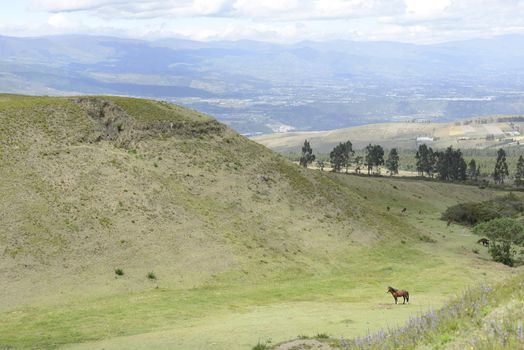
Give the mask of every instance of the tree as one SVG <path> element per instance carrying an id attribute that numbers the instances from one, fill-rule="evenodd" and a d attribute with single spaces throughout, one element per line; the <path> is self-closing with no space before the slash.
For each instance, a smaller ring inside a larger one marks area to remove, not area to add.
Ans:
<path id="1" fill-rule="evenodd" d="M 325 166 L 325 164 L 323 160 L 319 160 L 316 162 L 318 169 L 319 167 L 321 171 L 323 171 Z"/>
<path id="2" fill-rule="evenodd" d="M 361 169 L 361 166 L 363 161 L 363 157 L 362 156 L 358 156 L 354 158 L 355 168 L 355 173 L 360 173 Z"/>
<path id="3" fill-rule="evenodd" d="M 524 185 L 524 159 L 522 155 L 520 155 L 517 164 L 517 169 L 515 175 L 515 185 L 520 187 Z"/>
<path id="4" fill-rule="evenodd" d="M 399 162 L 399 156 L 396 148 L 392 148 L 389 153 L 388 158 L 386 162 L 386 166 L 389 171 L 390 175 L 397 174 L 398 174 Z"/>
<path id="5" fill-rule="evenodd" d="M 366 148 L 366 162 L 368 170 L 368 175 L 370 174 L 371 170 L 375 167 L 379 168 L 380 166 L 384 164 L 384 151 L 381 145 L 373 145 L 369 144 Z"/>
<path id="6" fill-rule="evenodd" d="M 431 148 L 424 144 L 419 146 L 419 147 L 415 157 L 416 159 L 416 168 L 419 174 L 423 176 L 425 172 L 429 176 L 433 176 L 434 169 L 436 161 L 436 155 Z"/>
<path id="7" fill-rule="evenodd" d="M 330 153 L 330 160 L 333 172 L 340 171 L 344 167 L 347 171 L 349 166 L 351 162 L 351 158 L 354 153 L 352 148 L 352 144 L 349 140 L 344 143 L 341 143 L 334 148 Z"/>
<path id="8" fill-rule="evenodd" d="M 301 165 L 306 168 L 310 164 L 315 160 L 315 156 L 313 153 L 312 149 L 308 140 L 304 140 L 304 144 L 302 147 L 302 155 L 300 158 L 300 165 Z"/>
<path id="9" fill-rule="evenodd" d="M 474 233 L 488 237 L 491 241 L 489 250 L 493 260 L 503 263 L 512 267 L 514 263 L 514 252 L 510 245 L 514 244 L 520 246 L 524 245 L 524 226 L 515 219 L 505 217 L 503 218 L 497 218 L 477 225 L 473 228 Z"/>
<path id="10" fill-rule="evenodd" d="M 462 181 L 466 180 L 467 165 L 462 155 L 461 149 L 454 150 L 452 146 L 449 146 L 445 151 L 439 152 L 435 152 L 436 160 L 435 167 L 435 171 L 439 174 L 438 177 L 443 180 L 456 181 Z"/>
<path id="11" fill-rule="evenodd" d="M 495 183 L 499 184 L 503 184 L 504 182 L 505 177 L 509 176 L 508 166 L 506 162 L 506 154 L 505 152 L 502 148 L 498 150 L 497 154 L 497 158 L 494 171 L 493 176 Z"/>
<path id="12" fill-rule="evenodd" d="M 477 181 L 478 179 L 478 169 L 476 163 L 477 162 L 473 159 L 472 158 L 468 165 L 467 173 L 467 177 L 472 181 Z"/>

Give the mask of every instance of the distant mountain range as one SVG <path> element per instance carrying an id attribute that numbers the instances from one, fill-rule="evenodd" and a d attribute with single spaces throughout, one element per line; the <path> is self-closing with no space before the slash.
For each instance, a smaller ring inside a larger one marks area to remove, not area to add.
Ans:
<path id="1" fill-rule="evenodd" d="M 109 94 L 137 96 L 169 100 L 212 114 L 242 133 L 250 134 L 294 130 L 325 130 L 369 123 L 410 119 L 450 120 L 467 117 L 497 114 L 524 114 L 524 36 L 515 35 L 432 45 L 420 45 L 386 42 L 354 42 L 350 41 L 308 42 L 286 45 L 249 41 L 207 43 L 174 39 L 151 41 L 106 37 L 74 35 L 32 38 L 0 37 L 0 92 L 55 95 L 84 94 Z"/>

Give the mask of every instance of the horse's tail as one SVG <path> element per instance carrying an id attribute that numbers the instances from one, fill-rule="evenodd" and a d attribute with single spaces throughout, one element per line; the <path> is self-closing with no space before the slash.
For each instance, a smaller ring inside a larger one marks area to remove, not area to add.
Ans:
<path id="1" fill-rule="evenodd" d="M 410 292 L 406 291 L 406 301 L 409 302 L 409 293 Z"/>

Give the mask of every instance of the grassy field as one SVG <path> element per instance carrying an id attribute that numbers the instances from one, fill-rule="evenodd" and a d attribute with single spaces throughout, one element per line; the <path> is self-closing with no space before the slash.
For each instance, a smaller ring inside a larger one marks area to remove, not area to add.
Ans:
<path id="1" fill-rule="evenodd" d="M 520 349 L 524 348 L 524 327 L 523 323 L 524 311 L 524 293 L 522 287 L 524 283 L 524 273 L 521 272 L 514 277 L 496 284 L 482 284 L 468 289 L 439 309 L 432 309 L 410 318 L 406 323 L 399 327 L 391 327 L 369 332 L 365 335 L 353 339 L 341 338 L 330 338 L 326 333 L 309 336 L 301 336 L 296 339 L 271 346 L 265 343 L 260 343 L 262 348 L 271 348 L 277 350 L 285 350 L 292 349 L 297 350 L 316 349 L 331 350 L 338 349 L 357 350 L 370 349 L 377 350 L 456 349 L 501 350 Z"/>
<path id="2" fill-rule="evenodd" d="M 109 97 L 58 98 L 0 95 L 0 206 L 2 230 L 0 236 L 0 275 L 4 281 L 0 306 L 0 349 L 168 349 L 251 349 L 258 341 L 274 344 L 303 334 L 353 337 L 378 328 L 397 325 L 430 307 L 439 307 L 469 285 L 500 280 L 517 271 L 491 262 L 484 247 L 479 246 L 468 228 L 449 226 L 439 218 L 447 206 L 460 202 L 485 200 L 504 193 L 467 186 L 393 178 L 370 178 L 306 170 L 199 113 L 159 102 Z M 396 306 L 385 292 L 388 285 L 410 290 L 411 304 Z M 123 269 L 123 276 L 115 275 L 115 269 Z M 152 271 L 156 279 L 146 277 Z"/>

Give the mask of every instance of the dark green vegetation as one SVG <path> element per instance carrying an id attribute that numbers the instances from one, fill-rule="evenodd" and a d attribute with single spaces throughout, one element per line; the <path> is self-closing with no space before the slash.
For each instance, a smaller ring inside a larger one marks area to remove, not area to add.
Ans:
<path id="1" fill-rule="evenodd" d="M 392 175 L 398 174 L 399 166 L 399 157 L 398 152 L 396 148 L 392 148 L 389 153 L 388 155 L 388 159 L 386 161 L 386 167 L 391 176 Z"/>
<path id="2" fill-rule="evenodd" d="M 51 349 L 62 347 L 81 349 L 249 348 L 269 338 L 276 343 L 300 334 L 335 334 L 350 337 L 364 334 L 368 330 L 401 323 L 427 306 L 438 307 L 451 295 L 480 280 L 493 281 L 507 276 L 513 270 L 490 260 L 487 251 L 472 253 L 477 237 L 458 227 L 447 227 L 437 214 L 458 203 L 493 199 L 501 194 L 490 189 L 409 179 L 361 177 L 303 169 L 202 114 L 162 102 L 112 97 L 85 97 L 59 98 L 0 95 L 0 223 L 0 276 L 3 281 L 0 308 L 0 345 L 13 349 Z M 387 284 L 411 290 L 414 304 L 393 310 L 384 294 Z M 125 269 L 125 274 L 118 276 L 114 267 Z M 152 270 L 156 279 L 147 278 Z"/>
<path id="3" fill-rule="evenodd" d="M 479 235 L 488 237 L 490 240 L 489 251 L 494 261 L 500 262 L 509 266 L 514 266 L 516 262 L 515 257 L 517 253 L 515 246 L 519 246 L 521 250 L 524 245 L 524 226 L 517 220 L 505 217 L 495 219 L 485 222 L 479 224 L 474 227 L 474 232 Z"/>
<path id="4" fill-rule="evenodd" d="M 315 160 L 315 156 L 311 147 L 308 141 L 306 139 L 302 148 L 302 155 L 299 160 L 300 165 L 304 167 L 306 167 L 310 164 Z"/>
<path id="5" fill-rule="evenodd" d="M 516 261 L 517 252 L 515 246 L 524 246 L 524 227 L 522 223 L 515 219 L 521 216 L 524 210 L 524 202 L 519 198 L 512 194 L 506 196 L 482 202 L 476 202 L 462 203 L 448 208 L 442 215 L 442 220 L 447 220 L 449 224 L 453 222 L 465 225 L 473 226 L 473 232 L 480 236 L 484 236 L 489 238 L 489 251 L 494 261 L 500 262 L 509 266 L 514 266 L 517 261 L 521 265 L 520 259 Z"/>
<path id="6" fill-rule="evenodd" d="M 379 167 L 384 164 L 384 151 L 381 145 L 373 145 L 369 144 L 366 148 L 365 165 L 366 163 L 368 174 L 376 168 L 378 172 Z"/>
<path id="7" fill-rule="evenodd" d="M 341 143 L 333 148 L 329 155 L 331 166 L 334 171 L 339 171 L 344 168 L 347 172 L 349 166 L 351 165 L 352 159 L 351 159 L 354 153 L 351 142 L 347 141 L 343 143 Z"/>
<path id="8" fill-rule="evenodd" d="M 503 184 L 505 179 L 509 176 L 509 172 L 508 167 L 506 160 L 506 153 L 503 149 L 499 149 L 497 153 L 497 157 L 493 174 L 493 176 L 495 183 L 499 184 Z"/>
<path id="9" fill-rule="evenodd" d="M 521 199 L 514 194 L 508 194 L 508 195 L 495 198 L 487 201 L 462 203 L 449 207 L 442 215 L 442 219 L 465 225 L 475 225 L 479 223 L 502 217 L 514 217 L 524 213 L 524 204 Z"/>
<path id="10" fill-rule="evenodd" d="M 505 185 L 505 179 L 509 179 L 509 167 L 506 160 L 506 152 L 503 148 L 498 149 L 493 172 L 482 173 L 481 168 L 473 158 L 467 164 L 461 149 L 455 149 L 451 146 L 441 151 L 435 151 L 425 144 L 421 144 L 414 155 L 416 167 L 406 166 L 411 170 L 417 171 L 404 173 L 401 175 L 425 177 L 442 181 L 461 182 L 484 187 L 490 186 L 490 180 L 494 180 L 494 185 L 499 188 L 522 187 L 524 172 L 524 158 L 520 155 L 516 165 L 516 173 L 511 177 L 510 185 Z M 398 175 L 401 166 L 399 153 L 396 147 L 389 151 L 388 159 L 384 161 L 384 149 L 379 145 L 367 145 L 364 151 L 364 156 L 358 155 L 353 150 L 351 141 L 349 140 L 334 147 L 329 156 L 332 172 L 339 172 L 344 168 L 347 174 L 350 168 L 357 174 L 361 173 L 361 167 L 366 166 L 368 175 L 381 175 L 381 166 L 385 164 L 389 175 Z M 299 162 L 302 166 L 307 167 L 316 157 L 310 144 L 306 139 Z M 320 155 L 316 165 L 322 172 L 324 169 L 324 156 Z M 289 154 L 287 156 L 293 159 L 293 155 Z"/>

